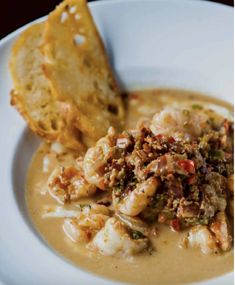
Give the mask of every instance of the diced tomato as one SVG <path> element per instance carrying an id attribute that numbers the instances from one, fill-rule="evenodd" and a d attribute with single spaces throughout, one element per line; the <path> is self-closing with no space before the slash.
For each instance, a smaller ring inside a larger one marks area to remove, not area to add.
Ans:
<path id="1" fill-rule="evenodd" d="M 154 137 L 157 139 L 163 139 L 165 137 L 161 134 L 159 134 Z"/>
<path id="2" fill-rule="evenodd" d="M 173 137 L 169 137 L 168 142 L 171 144 L 175 142 L 175 139 Z"/>
<path id="3" fill-rule="evenodd" d="M 170 221 L 170 227 L 171 227 L 173 231 L 180 231 L 180 223 L 179 219 L 174 219 Z"/>
<path id="4" fill-rule="evenodd" d="M 195 165 L 193 161 L 191 160 L 180 160 L 177 162 L 180 167 L 188 173 L 193 174 L 195 174 Z"/>

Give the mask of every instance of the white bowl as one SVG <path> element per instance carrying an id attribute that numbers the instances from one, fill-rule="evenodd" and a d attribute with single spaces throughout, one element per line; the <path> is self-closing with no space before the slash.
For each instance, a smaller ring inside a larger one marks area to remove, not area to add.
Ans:
<path id="1" fill-rule="evenodd" d="M 121 84 L 125 89 L 144 87 L 177 87 L 200 91 L 232 103 L 233 99 L 233 9 L 226 6 L 211 3 L 204 1 L 195 1 L 183 0 L 179 1 L 167 0 L 152 1 L 148 0 L 118 0 L 97 2 L 89 5 L 105 43 L 111 60 Z M 25 122 L 10 105 L 9 92 L 12 87 L 8 66 L 8 62 L 11 45 L 25 26 L 0 41 L 0 137 L 1 161 L 0 165 L 1 183 L 0 214 L 0 283 L 10 285 L 17 285 L 90 284 L 96 285 L 117 284 L 111 281 L 93 275 L 71 265 L 52 251 L 38 236 L 33 228 L 27 215 L 24 198 L 24 183 L 27 167 L 31 157 L 39 141 L 27 128 Z M 233 274 L 229 273 L 221 277 L 199 283 L 205 285 L 214 284 L 233 284 Z"/>

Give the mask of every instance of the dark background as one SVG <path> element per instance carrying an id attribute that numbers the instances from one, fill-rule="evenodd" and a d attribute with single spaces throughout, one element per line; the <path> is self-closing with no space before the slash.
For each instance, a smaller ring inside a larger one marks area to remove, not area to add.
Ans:
<path id="1" fill-rule="evenodd" d="M 0 15 L 0 39 L 21 26 L 29 22 L 47 14 L 54 9 L 55 6 L 63 0 L 10 0 L 1 0 Z M 234 4 L 233 0 L 213 0 L 211 1 L 221 3 L 233 6 Z M 108 0 L 111 1 L 116 1 L 114 0 Z M 197 0 L 200 1 L 205 1 L 203 0 Z M 98 1 L 100 0 L 95 0 Z M 93 1 L 88 1 L 91 2 Z"/>

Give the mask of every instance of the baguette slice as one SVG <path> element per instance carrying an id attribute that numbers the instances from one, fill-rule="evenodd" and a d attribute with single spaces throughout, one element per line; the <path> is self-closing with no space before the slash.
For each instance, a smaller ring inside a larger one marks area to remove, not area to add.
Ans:
<path id="1" fill-rule="evenodd" d="M 98 139 L 106 134 L 109 127 L 113 126 L 117 129 L 122 129 L 124 118 L 124 113 L 123 104 L 120 93 L 110 67 L 103 44 L 92 18 L 85 0 L 65 0 L 50 14 L 46 23 L 43 38 L 43 50 L 46 60 L 44 67 L 44 71 L 51 85 L 53 92 L 58 99 L 66 102 L 77 108 L 77 116 L 75 120 L 75 126 L 82 132 L 85 143 L 92 146 Z"/>
<path id="2" fill-rule="evenodd" d="M 44 28 L 44 23 L 39 23 L 31 26 L 22 33 L 13 46 L 10 62 L 10 68 L 14 84 L 14 90 L 11 91 L 11 104 L 15 106 L 27 122 L 29 126 L 34 132 L 48 141 L 59 141 L 67 147 L 79 149 L 83 148 L 79 136 L 79 131 L 75 129 L 71 121 L 69 121 L 72 116 L 67 114 L 72 112 L 64 102 L 60 102 L 54 98 L 47 78 L 45 76 L 42 69 L 43 57 L 40 50 L 42 43 L 42 35 Z"/>

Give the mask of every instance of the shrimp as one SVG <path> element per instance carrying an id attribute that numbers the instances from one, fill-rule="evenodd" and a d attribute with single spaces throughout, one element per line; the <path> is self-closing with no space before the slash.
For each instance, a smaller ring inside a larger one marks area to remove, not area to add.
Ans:
<path id="1" fill-rule="evenodd" d="M 141 233 L 145 236 L 147 236 L 151 233 L 151 229 L 149 228 L 148 224 L 147 224 L 138 217 L 133 217 L 127 216 L 121 213 L 115 213 L 115 217 L 119 220 L 125 225 L 129 228 L 134 231 L 137 231 Z"/>
<path id="2" fill-rule="evenodd" d="M 80 209 L 80 213 L 76 217 L 70 218 L 66 218 L 64 221 L 63 228 L 64 232 L 68 238 L 74 242 L 89 242 L 92 238 L 100 229 L 104 227 L 106 221 L 109 217 L 110 213 L 108 208 L 102 205 L 92 204 L 94 205 L 88 205 L 84 206 Z"/>
<path id="3" fill-rule="evenodd" d="M 218 248 L 216 244 L 216 241 L 214 237 L 207 227 L 202 225 L 199 225 L 192 227 L 188 233 L 186 238 L 184 238 L 183 243 L 184 247 L 200 248 L 201 252 L 205 254 L 217 253 L 218 252 Z"/>
<path id="4" fill-rule="evenodd" d="M 77 217 L 79 215 L 79 211 L 75 210 L 70 210 L 66 209 L 65 210 L 63 206 L 58 206 L 50 205 L 52 206 L 46 205 L 44 208 L 43 215 L 42 213 L 42 218 L 66 218 Z"/>
<path id="5" fill-rule="evenodd" d="M 48 187 L 48 191 L 52 198 L 54 198 L 58 203 L 63 204 L 73 201 L 77 201 L 79 198 L 86 197 L 90 196 L 96 192 L 96 187 L 90 184 L 85 180 L 83 172 L 81 168 L 79 169 L 72 166 L 70 167 L 64 167 L 60 166 L 55 168 L 51 175 L 49 177 L 47 185 Z"/>
<path id="6" fill-rule="evenodd" d="M 135 240 L 130 237 L 126 228 L 120 221 L 113 217 L 107 220 L 104 227 L 98 232 L 89 246 L 89 248 L 100 253 L 104 255 L 113 256 L 117 256 L 121 257 L 126 256 L 130 256 L 138 253 L 142 251 L 148 247 L 148 238 L 143 238 Z"/>
<path id="7" fill-rule="evenodd" d="M 227 251 L 231 249 L 232 244 L 232 239 L 230 226 L 227 218 L 225 212 L 218 212 L 215 217 L 215 221 L 210 225 L 210 230 L 214 233 L 216 240 L 217 243 L 222 251 Z"/>
<path id="8" fill-rule="evenodd" d="M 154 115 L 150 127 L 151 131 L 156 135 L 160 134 L 172 136 L 177 139 L 180 138 L 187 139 L 191 139 L 200 136 L 204 127 L 206 126 L 208 117 L 205 113 L 201 112 L 196 112 L 192 110 L 181 109 L 177 108 L 166 108 L 160 112 Z"/>
<path id="9" fill-rule="evenodd" d="M 69 219 L 65 219 L 63 225 L 63 230 L 67 237 L 72 241 L 76 243 L 77 242 L 88 242 L 90 238 L 89 231 L 87 231 L 79 226 L 79 224 L 76 218 L 70 219 L 72 218 L 67 218 Z"/>
<path id="10" fill-rule="evenodd" d="M 117 201 L 117 200 L 113 191 L 113 200 L 114 208 L 122 213 L 126 215 L 132 216 L 136 216 L 145 209 L 145 208 L 148 204 L 150 199 L 155 193 L 159 185 L 159 183 L 158 179 L 154 177 L 150 177 L 145 181 L 141 183 L 121 201 Z"/>
<path id="11" fill-rule="evenodd" d="M 113 144 L 112 139 L 113 138 L 115 133 L 113 128 L 111 127 L 110 127 L 107 135 L 99 140 L 94 147 L 89 148 L 85 154 L 83 166 L 85 178 L 89 183 L 95 185 L 99 188 L 103 190 L 105 189 L 104 184 L 104 179 L 102 171 L 102 168 L 106 163 L 109 157 L 111 157 Z"/>

